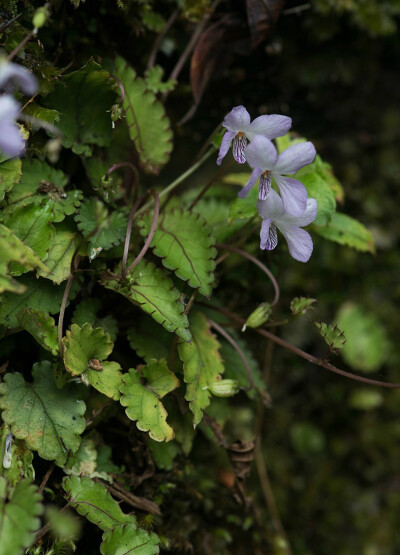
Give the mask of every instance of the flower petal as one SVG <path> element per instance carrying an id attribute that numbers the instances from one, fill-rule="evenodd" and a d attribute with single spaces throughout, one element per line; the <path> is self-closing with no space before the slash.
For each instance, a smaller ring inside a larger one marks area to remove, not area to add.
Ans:
<path id="1" fill-rule="evenodd" d="M 246 148 L 246 157 L 247 161 L 252 168 L 260 168 L 264 171 L 274 169 L 277 158 L 277 151 L 271 140 L 258 134 Z"/>
<path id="2" fill-rule="evenodd" d="M 0 63 L 0 88 L 9 90 L 9 86 L 11 83 L 11 90 L 13 85 L 18 85 L 24 93 L 32 95 L 36 93 L 38 86 L 36 77 L 28 70 L 21 65 L 5 62 Z"/>
<path id="3" fill-rule="evenodd" d="M 247 139 L 245 134 L 239 133 L 234 137 L 233 142 L 233 148 L 232 150 L 235 161 L 240 164 L 245 164 L 246 160 Z"/>
<path id="4" fill-rule="evenodd" d="M 268 220 L 263 220 L 261 227 L 260 236 L 260 248 L 263 250 L 273 250 L 277 246 L 278 242 L 276 227 L 271 223 L 271 219 L 266 219 Z"/>
<path id="5" fill-rule="evenodd" d="M 222 124 L 227 130 L 236 133 L 246 131 L 250 123 L 250 116 L 244 106 L 237 106 L 231 110 L 231 112 L 226 115 L 224 120 Z"/>
<path id="6" fill-rule="evenodd" d="M 257 200 L 257 209 L 260 216 L 264 219 L 268 219 L 277 220 L 281 218 L 285 212 L 282 200 L 276 192 L 272 188 L 268 196 L 265 200 Z"/>
<path id="7" fill-rule="evenodd" d="M 256 135 L 261 135 L 270 139 L 286 135 L 291 127 L 292 121 L 290 117 L 274 114 L 269 115 L 258 116 L 250 125 L 250 126 L 246 133 L 250 141 L 253 140 Z"/>
<path id="8" fill-rule="evenodd" d="M 0 121 L 11 121 L 15 120 L 19 113 L 20 105 L 12 96 L 5 94 L 0 97 Z"/>
<path id="9" fill-rule="evenodd" d="M 241 198 L 245 198 L 258 179 L 262 172 L 262 170 L 256 167 L 253 171 L 247 184 L 239 191 L 238 196 Z"/>
<path id="10" fill-rule="evenodd" d="M 17 126 L 13 123 L 2 121 L 4 122 L 0 122 L 0 148 L 2 152 L 11 157 L 18 156 L 23 151 L 25 146 L 25 142 L 21 135 Z"/>
<path id="11" fill-rule="evenodd" d="M 235 134 L 234 132 L 228 131 L 224 134 L 222 141 L 217 160 L 217 164 L 220 165 L 223 159 L 226 155 L 230 147 L 233 138 L 234 138 Z"/>
<path id="12" fill-rule="evenodd" d="M 306 208 L 304 212 L 301 216 L 294 216 L 286 213 L 281 219 L 283 225 L 290 226 L 294 226 L 303 227 L 308 225 L 314 221 L 317 215 L 317 211 L 318 207 L 317 202 L 314 198 L 308 198 Z"/>
<path id="13" fill-rule="evenodd" d="M 291 256 L 295 259 L 304 263 L 308 261 L 312 253 L 313 247 L 313 243 L 310 234 L 303 229 L 295 226 L 285 226 L 280 223 L 276 224 L 284 236 L 287 242 Z"/>
<path id="14" fill-rule="evenodd" d="M 273 174 L 279 188 L 282 200 L 287 213 L 294 216 L 301 216 L 307 208 L 307 191 L 302 183 L 294 179 L 287 177 L 283 177 L 274 173 Z"/>
<path id="15" fill-rule="evenodd" d="M 278 158 L 274 170 L 280 174 L 293 174 L 303 167 L 313 162 L 316 155 L 316 151 L 314 145 L 310 142 L 303 143 L 299 143 L 291 146 L 282 152 Z"/>

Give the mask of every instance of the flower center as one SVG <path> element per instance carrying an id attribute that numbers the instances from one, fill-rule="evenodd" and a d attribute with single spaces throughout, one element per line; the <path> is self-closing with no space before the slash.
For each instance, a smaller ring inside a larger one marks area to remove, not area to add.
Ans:
<path id="1" fill-rule="evenodd" d="M 265 200 L 268 196 L 270 192 L 271 188 L 271 175 L 270 171 L 267 170 L 261 174 L 259 184 L 259 199 L 261 200 Z"/>
<path id="2" fill-rule="evenodd" d="M 246 135 L 242 132 L 238 132 L 235 137 L 233 141 L 233 154 L 234 158 L 238 163 L 242 164 L 246 162 L 245 151 L 247 144 L 247 139 Z"/>

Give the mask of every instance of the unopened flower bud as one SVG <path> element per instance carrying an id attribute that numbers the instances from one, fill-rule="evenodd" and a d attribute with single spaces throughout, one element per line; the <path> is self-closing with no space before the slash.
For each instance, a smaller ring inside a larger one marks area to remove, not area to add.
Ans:
<path id="1" fill-rule="evenodd" d="M 233 379 L 222 379 L 215 382 L 209 386 L 209 390 L 210 390 L 212 394 L 218 397 L 230 397 L 234 395 L 239 391 L 240 387 L 239 382 Z"/>
<path id="2" fill-rule="evenodd" d="M 111 120 L 114 122 L 120 119 L 122 119 L 123 115 L 123 111 L 122 107 L 118 104 L 114 104 L 111 108 Z"/>
<path id="3" fill-rule="evenodd" d="M 45 4 L 45 5 L 37 9 L 34 14 L 33 17 L 32 23 L 35 30 L 36 31 L 45 25 L 46 22 L 50 14 L 49 9 L 49 4 Z"/>
<path id="4" fill-rule="evenodd" d="M 246 327 L 256 328 L 262 325 L 267 322 L 271 314 L 272 310 L 270 303 L 264 302 L 259 305 L 250 315 L 247 319 L 241 331 L 245 331 Z"/>

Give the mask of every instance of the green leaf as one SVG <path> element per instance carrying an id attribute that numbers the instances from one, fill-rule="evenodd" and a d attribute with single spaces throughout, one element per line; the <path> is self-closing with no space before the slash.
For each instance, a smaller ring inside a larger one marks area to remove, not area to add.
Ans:
<path id="1" fill-rule="evenodd" d="M 157 174 L 168 161 L 172 150 L 172 132 L 170 128 L 170 123 L 166 115 L 164 107 L 156 98 L 155 94 L 147 89 L 146 80 L 137 77 L 135 71 L 119 56 L 115 65 L 115 76 L 122 81 L 125 91 L 124 108 L 131 138 L 134 142 L 142 165 L 147 172 Z"/>
<path id="2" fill-rule="evenodd" d="M 120 365 L 116 362 L 106 361 L 101 363 L 102 369 L 98 370 L 91 369 L 87 370 L 85 374 L 90 384 L 101 393 L 114 400 L 120 400 L 120 387 L 122 383 L 122 378 L 123 376 Z"/>
<path id="3" fill-rule="evenodd" d="M 159 360 L 163 358 L 169 359 L 172 346 L 173 336 L 163 329 L 159 327 L 155 321 L 146 317 L 140 320 L 138 329 L 130 328 L 128 331 L 127 335 L 131 348 L 148 363 L 151 359 L 155 359 Z"/>
<path id="4" fill-rule="evenodd" d="M 154 236 L 151 245 L 155 254 L 161 258 L 164 266 L 174 271 L 178 277 L 188 282 L 191 287 L 198 288 L 200 293 L 206 296 L 210 295 L 212 290 L 211 285 L 214 279 L 213 271 L 215 267 L 214 259 L 217 252 L 214 246 L 215 240 L 211 235 L 211 229 L 201 217 L 186 211 L 174 210 L 170 212 L 163 212 L 159 218 Z M 142 235 L 147 236 L 149 232 L 152 218 L 151 214 L 147 214 L 140 222 Z"/>
<path id="5" fill-rule="evenodd" d="M 207 198 L 203 198 L 193 207 L 193 212 L 198 213 L 203 217 L 211 228 L 213 237 L 215 237 L 216 242 L 223 243 L 244 226 L 246 222 L 240 219 L 233 221 L 230 220 L 230 204 L 226 199 Z"/>
<path id="6" fill-rule="evenodd" d="M 135 524 L 137 519 L 132 515 L 124 514 L 120 508 L 119 504 L 115 501 L 101 482 L 93 480 L 87 477 L 70 476 L 63 479 L 62 484 L 64 491 L 66 492 L 65 497 L 73 508 L 80 514 L 96 525 L 104 531 L 113 529 L 116 525 L 127 523 Z"/>
<path id="7" fill-rule="evenodd" d="M 370 232 L 365 226 L 356 220 L 344 214 L 335 212 L 332 216 L 330 222 L 325 226 L 318 226 L 314 225 L 313 228 L 316 233 L 324 238 L 338 243 L 342 245 L 346 245 L 362 252 L 369 252 L 374 253 L 375 251 L 374 241 Z"/>
<path id="8" fill-rule="evenodd" d="M 58 354 L 59 348 L 57 336 L 57 327 L 53 318 L 43 311 L 35 309 L 22 308 L 17 314 L 17 319 L 20 326 L 30 333 L 43 348 L 49 351 L 55 356 Z"/>
<path id="9" fill-rule="evenodd" d="M 73 385 L 68 385 L 61 390 L 57 389 L 52 374 L 51 362 L 43 361 L 33 365 L 33 383 L 27 383 L 19 372 L 9 373 L 4 378 L 4 383 L 0 385 L 0 406 L 3 410 L 2 417 L 5 422 L 10 425 L 13 435 L 20 439 L 24 439 L 28 447 L 38 452 L 39 456 L 47 460 L 54 460 L 61 467 L 67 460 L 69 451 L 76 452 L 80 443 L 80 434 L 84 431 L 86 424 L 83 415 L 85 411 L 85 403 L 77 399 L 77 388 Z"/>
<path id="10" fill-rule="evenodd" d="M 189 403 L 190 408 L 194 416 L 194 426 L 198 425 L 202 419 L 204 409 L 209 405 L 211 393 L 207 388 L 220 378 L 224 371 L 224 368 L 219 350 L 220 345 L 211 331 L 210 327 L 204 314 L 197 312 L 191 313 L 190 324 L 193 338 L 191 343 L 186 343 L 180 342 L 178 346 L 179 354 L 184 366 L 184 380 L 187 385 L 185 398 Z"/>
<path id="11" fill-rule="evenodd" d="M 156 555 L 160 552 L 158 545 L 160 540 L 156 534 L 152 532 L 148 532 L 131 524 L 118 525 L 114 528 L 104 533 L 102 539 L 102 543 L 100 547 L 100 551 L 102 555 L 126 555 L 133 552 L 136 555 Z"/>
<path id="12" fill-rule="evenodd" d="M 340 309 L 337 315 L 337 323 L 344 332 L 346 336 L 347 341 L 341 353 L 345 362 L 355 369 L 365 372 L 372 372 L 378 370 L 385 362 L 389 355 L 389 342 L 385 328 L 375 314 L 368 311 L 361 306 L 350 302 L 344 304 Z"/>
<path id="13" fill-rule="evenodd" d="M 290 304 L 290 310 L 294 316 L 300 316 L 313 309 L 312 305 L 316 302 L 316 299 L 305 297 L 294 297 Z"/>
<path id="14" fill-rule="evenodd" d="M 294 178 L 301 182 L 306 187 L 309 198 L 315 198 L 317 202 L 318 208 L 316 219 L 314 221 L 314 225 L 325 225 L 329 223 L 336 210 L 336 202 L 334 193 L 329 185 L 322 176 L 315 172 L 312 165 L 304 168 L 295 174 Z"/>
<path id="15" fill-rule="evenodd" d="M 244 199 L 238 198 L 235 199 L 230 208 L 230 223 L 234 222 L 237 219 L 250 219 L 256 216 L 257 214 L 258 187 L 253 187 Z M 246 173 L 235 173 L 227 175 L 223 178 L 223 182 L 228 184 L 239 185 L 242 187 L 246 184 L 250 177 L 250 173 Z"/>
<path id="16" fill-rule="evenodd" d="M 2 465 L 2 469 L 1 473 L 6 479 L 11 486 L 15 486 L 21 481 L 21 477 L 34 479 L 35 473 L 32 463 L 33 459 L 33 453 L 26 445 L 24 441 L 14 438 L 11 432 L 11 428 L 7 424 L 3 424 L 0 430 L 0 465 Z"/>
<path id="17" fill-rule="evenodd" d="M 60 120 L 60 114 L 58 111 L 49 109 L 42 106 L 34 102 L 30 102 L 32 103 L 27 104 L 25 108 L 23 113 L 29 116 L 53 125 Z"/>
<path id="18" fill-rule="evenodd" d="M 51 206 L 53 210 L 53 214 L 54 222 L 59 222 L 63 220 L 65 216 L 73 214 L 79 206 L 82 196 L 81 190 L 74 190 L 65 192 L 64 189 L 67 183 L 67 176 L 60 170 L 58 170 L 46 163 L 36 159 L 24 160 L 22 166 L 22 177 L 18 184 L 16 184 L 8 196 L 8 206 L 5 208 L 7 213 L 14 210 L 15 204 L 19 207 L 33 204 Z"/>
<path id="19" fill-rule="evenodd" d="M 58 285 L 69 277 L 71 270 L 71 262 L 74 254 L 80 242 L 80 238 L 76 229 L 69 223 L 64 222 L 55 226 L 55 234 L 46 260 L 46 264 L 48 271 L 41 270 L 37 271 L 39 276 L 49 279 Z"/>
<path id="20" fill-rule="evenodd" d="M 32 543 L 35 537 L 35 532 L 39 529 L 40 523 L 39 515 L 44 511 L 41 502 L 41 497 L 36 486 L 26 479 L 20 481 L 14 489 L 9 487 L 5 478 L 0 475 L 0 555 L 18 555 L 23 553 Z"/>
<path id="21" fill-rule="evenodd" d="M 120 389 L 121 393 L 120 403 L 126 408 L 125 412 L 130 419 L 136 421 L 138 429 L 142 431 L 149 432 L 150 437 L 157 441 L 170 441 L 174 436 L 174 430 L 166 423 L 167 413 L 161 401 L 164 396 L 175 389 L 179 386 L 179 381 L 176 377 L 168 368 L 165 359 L 159 361 L 155 360 L 150 361 L 147 365 L 142 367 L 140 371 L 133 369 L 129 369 L 129 374 L 125 374 L 123 378 L 123 384 Z"/>
<path id="22" fill-rule="evenodd" d="M 172 470 L 174 458 L 178 455 L 180 450 L 178 445 L 176 441 L 164 442 L 159 442 L 149 439 L 148 442 L 148 446 L 152 455 L 157 468 L 168 471 Z"/>
<path id="23" fill-rule="evenodd" d="M 113 211 L 110 216 L 103 202 L 98 199 L 93 197 L 84 201 L 75 219 L 79 229 L 90 244 L 90 250 L 99 248 L 107 250 L 119 244 L 125 238 L 127 225 L 127 220 L 123 212 Z"/>
<path id="24" fill-rule="evenodd" d="M 80 537 L 81 533 L 82 522 L 70 511 L 66 512 L 53 505 L 46 505 L 45 516 L 52 536 L 61 541 L 59 543 L 75 541 Z"/>
<path id="25" fill-rule="evenodd" d="M 369 411 L 374 409 L 380 406 L 384 403 L 384 397 L 381 392 L 378 391 L 371 388 L 359 388 L 352 392 L 349 401 L 349 405 L 353 408 L 359 410 Z"/>
<path id="26" fill-rule="evenodd" d="M 0 292 L 9 291 L 16 293 L 21 293 L 25 291 L 25 287 L 9 275 L 9 269 L 13 262 L 18 264 L 27 269 L 33 269 L 39 267 L 46 271 L 46 267 L 41 261 L 39 257 L 33 252 L 31 248 L 27 246 L 8 228 L 0 223 Z"/>
<path id="27" fill-rule="evenodd" d="M 171 91 L 175 88 L 177 84 L 177 80 L 173 79 L 165 82 L 162 82 L 164 71 L 161 66 L 153 66 L 145 72 L 145 76 L 147 89 L 155 93 Z"/>
<path id="28" fill-rule="evenodd" d="M 81 327 L 87 322 L 94 328 L 101 327 L 110 337 L 112 341 L 116 340 L 118 329 L 117 321 L 114 317 L 110 315 L 100 318 L 97 315 L 101 308 L 100 300 L 95 298 L 89 298 L 80 302 L 75 309 L 72 318 L 72 323 L 79 325 Z"/>
<path id="29" fill-rule="evenodd" d="M 91 60 L 81 69 L 64 76 L 63 82 L 58 84 L 54 92 L 45 98 L 46 107 L 57 110 L 61 115 L 57 126 L 63 135 L 63 145 L 68 148 L 72 148 L 73 152 L 86 156 L 90 156 L 92 151 L 90 145 L 109 146 L 112 136 L 111 118 L 107 112 L 115 100 L 115 96 L 111 89 L 110 76 L 108 72 L 102 69 L 100 65 Z"/>
<path id="30" fill-rule="evenodd" d="M 126 282 L 115 280 L 104 279 L 100 281 L 105 287 L 121 294 L 140 307 L 145 312 L 149 314 L 169 332 L 174 332 L 185 341 L 190 341 L 191 337 L 187 317 L 184 313 L 183 305 L 180 299 L 180 293 L 173 285 L 172 281 L 159 269 L 152 263 L 148 263 L 143 258 L 138 265 L 128 274 Z"/>
<path id="31" fill-rule="evenodd" d="M 6 193 L 8 193 L 12 188 L 19 180 L 21 176 L 21 160 L 17 158 L 6 160 L 0 163 L 0 202 L 4 199 Z"/>
<path id="32" fill-rule="evenodd" d="M 345 334 L 339 329 L 337 325 L 322 323 L 324 322 L 314 322 L 315 325 L 323 338 L 328 345 L 331 352 L 336 353 L 338 350 L 343 348 L 346 342 Z"/>
<path id="33" fill-rule="evenodd" d="M 19 290 L 24 292 L 17 294 L 8 291 L 1 296 L 0 309 L 0 324 L 4 325 L 8 328 L 18 327 L 17 312 L 23 308 L 39 308 L 45 312 L 52 314 L 59 312 L 62 299 L 65 290 L 65 286 L 55 286 L 50 281 L 42 279 L 37 279 L 29 275 L 16 280 Z M 68 304 L 73 298 L 76 293 L 76 288 L 73 286 L 70 293 Z"/>
<path id="34" fill-rule="evenodd" d="M 88 369 L 92 360 L 103 361 L 109 356 L 113 348 L 113 343 L 108 335 L 102 328 L 95 328 L 94 330 L 90 324 L 86 323 L 81 327 L 76 324 L 72 324 L 71 329 L 66 331 L 66 335 L 63 339 L 64 351 L 64 362 L 66 370 L 75 376 L 80 375 Z"/>
<path id="35" fill-rule="evenodd" d="M 50 204 L 43 206 L 38 206 L 32 205 L 25 207 L 17 207 L 13 212 L 6 215 L 3 223 L 14 232 L 17 237 L 33 250 L 36 255 L 43 261 L 45 261 L 51 246 L 55 232 L 52 221 L 54 221 L 53 214 Z M 22 265 L 13 263 L 11 269 L 12 273 L 17 276 L 22 274 L 25 271 Z"/>

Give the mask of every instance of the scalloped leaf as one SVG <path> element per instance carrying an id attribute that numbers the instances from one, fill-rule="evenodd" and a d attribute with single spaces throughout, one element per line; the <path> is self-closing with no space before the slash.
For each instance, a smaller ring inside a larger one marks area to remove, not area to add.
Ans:
<path id="1" fill-rule="evenodd" d="M 102 537 L 102 543 L 100 547 L 100 553 L 103 555 L 126 555 L 133 552 L 136 555 L 158 555 L 160 539 L 155 533 L 138 528 L 132 524 L 126 524 L 124 525 L 118 525 L 111 530 L 105 532 Z"/>
<path id="2" fill-rule="evenodd" d="M 43 99 L 45 104 L 49 108 L 57 110 L 61 115 L 57 125 L 63 136 L 63 145 L 68 148 L 72 148 L 73 152 L 87 156 L 91 155 L 92 150 L 90 145 L 108 146 L 111 142 L 112 134 L 111 118 L 107 112 L 115 100 L 115 95 L 111 89 L 110 74 L 98 64 L 92 60 L 79 70 L 65 75 L 62 82 L 57 85 L 54 92 Z"/>
<path id="3" fill-rule="evenodd" d="M 89 369 L 91 360 L 103 361 L 111 354 L 113 347 L 113 343 L 107 333 L 101 328 L 97 328 L 93 329 L 89 323 L 86 323 L 81 327 L 76 324 L 72 324 L 71 329 L 66 331 L 66 335 L 63 339 L 64 351 L 63 356 L 66 370 L 75 376 L 80 375 L 84 372 Z"/>
<path id="4" fill-rule="evenodd" d="M 31 545 L 35 537 L 35 533 L 38 529 L 40 525 L 40 519 L 37 517 L 43 513 L 43 507 L 41 503 L 42 496 L 38 492 L 38 488 L 27 479 L 22 480 L 13 488 L 9 488 L 6 479 L 0 475 L 0 555 L 18 555 Z"/>
<path id="5" fill-rule="evenodd" d="M 3 424 L 0 430 L 0 466 L 2 463 L 1 475 L 5 477 L 9 485 L 14 486 L 18 484 L 22 478 L 35 479 L 35 472 L 32 464 L 33 458 L 33 453 L 26 445 L 24 441 L 14 438 L 11 432 L 11 428 L 7 424 Z"/>
<path id="6" fill-rule="evenodd" d="M 52 223 L 54 220 L 53 212 L 49 203 L 43 206 L 32 205 L 25 207 L 16 207 L 12 213 L 7 214 L 3 222 L 5 226 L 12 230 L 17 237 L 33 250 L 36 255 L 44 262 L 46 260 L 53 241 L 55 229 Z M 10 267 L 10 272 L 17 277 L 26 271 L 20 264 L 12 263 Z"/>
<path id="7" fill-rule="evenodd" d="M 105 361 L 101 363 L 102 369 L 98 370 L 90 369 L 85 372 L 85 375 L 92 386 L 101 393 L 114 400 L 120 400 L 120 388 L 122 384 L 122 380 L 123 376 L 120 365 L 117 362 Z"/>
<path id="8" fill-rule="evenodd" d="M 313 304 L 318 301 L 315 299 L 307 297 L 296 297 L 291 300 L 290 307 L 291 313 L 295 316 L 301 316 L 305 314 L 310 310 L 313 310 Z"/>
<path id="9" fill-rule="evenodd" d="M 0 310 L 0 323 L 9 328 L 13 328 L 18 326 L 17 313 L 23 308 L 39 308 L 44 311 L 53 314 L 59 312 L 62 299 L 65 290 L 65 286 L 56 286 L 48 280 L 42 279 L 38 279 L 30 275 L 19 278 L 16 282 L 21 293 L 6 292 L 1 295 Z M 72 301 L 78 291 L 74 281 L 69 296 L 68 303 Z"/>
<path id="10" fill-rule="evenodd" d="M 177 84 L 177 80 L 173 79 L 172 80 L 162 81 L 164 73 L 164 69 L 160 66 L 154 66 L 145 71 L 145 76 L 147 88 L 154 93 L 165 92 L 174 90 Z"/>
<path id="11" fill-rule="evenodd" d="M 339 329 L 337 325 L 329 324 L 322 322 L 314 322 L 319 332 L 329 347 L 330 351 L 337 354 L 338 350 L 343 348 L 346 342 L 345 334 Z"/>
<path id="12" fill-rule="evenodd" d="M 55 356 L 59 353 L 59 348 L 57 334 L 57 327 L 53 318 L 42 310 L 23 308 L 17 314 L 17 319 L 20 326 L 31 334 L 40 345 Z"/>
<path id="13" fill-rule="evenodd" d="M 127 223 L 127 219 L 123 213 L 119 211 L 113 211 L 110 216 L 103 202 L 94 197 L 85 200 L 82 204 L 79 212 L 75 217 L 79 229 L 82 233 L 89 243 L 89 250 L 101 248 L 107 250 L 121 243 L 126 234 Z"/>
<path id="14" fill-rule="evenodd" d="M 164 107 L 157 99 L 154 93 L 147 89 L 147 85 L 145 80 L 136 76 L 136 72 L 129 66 L 123 58 L 117 57 L 115 64 L 115 74 L 124 86 L 125 96 L 123 107 L 125 111 L 131 139 L 134 141 L 142 165 L 146 172 L 157 174 L 168 161 L 173 147 L 172 142 L 172 133 L 169 120 L 166 115 Z"/>
<path id="15" fill-rule="evenodd" d="M 85 403 L 77 398 L 78 391 L 76 385 L 68 385 L 61 390 L 57 388 L 52 375 L 52 364 L 47 361 L 34 364 L 32 371 L 33 377 L 33 383 L 27 383 L 19 372 L 8 374 L 4 377 L 4 382 L 0 386 L 0 408 L 3 409 L 2 418 L 11 428 L 13 435 L 20 439 L 24 439 L 28 447 L 38 452 L 39 456 L 47 460 L 54 460 L 61 467 L 67 460 L 69 451 L 76 452 L 81 440 L 80 435 L 86 427 L 86 422 L 83 416 L 85 412 Z"/>
<path id="16" fill-rule="evenodd" d="M 106 488 L 104 484 L 86 477 L 69 476 L 63 479 L 62 484 L 65 493 L 65 497 L 73 508 L 81 515 L 104 531 L 112 530 L 116 525 L 128 523 L 136 525 L 136 518 L 132 515 L 128 515 L 123 513 L 117 501 L 115 501 Z"/>
<path id="17" fill-rule="evenodd" d="M 219 350 L 221 346 L 211 331 L 210 327 L 204 314 L 197 312 L 192 312 L 190 319 L 190 327 L 193 337 L 192 343 L 186 343 L 180 342 L 178 346 L 179 355 L 183 363 L 184 369 L 184 380 L 187 385 L 185 399 L 189 402 L 189 406 L 194 416 L 193 425 L 196 426 L 201 422 L 204 409 L 209 405 L 210 401 L 211 393 L 208 388 L 215 382 L 220 379 L 224 371 L 224 368 Z"/>
<path id="18" fill-rule="evenodd" d="M 132 271 L 128 274 L 125 283 L 121 280 L 116 280 L 102 279 L 101 282 L 105 287 L 121 294 L 138 306 L 145 312 L 149 314 L 169 332 L 174 332 L 185 341 L 190 341 L 191 337 L 188 320 L 182 303 L 180 299 L 180 293 L 173 285 L 172 281 L 159 269 L 153 264 L 142 259 Z"/>
<path id="19" fill-rule="evenodd" d="M 217 252 L 214 246 L 215 240 L 211 234 L 211 229 L 200 215 L 180 210 L 162 213 L 158 220 L 157 227 L 151 244 L 154 254 L 162 258 L 162 262 L 165 267 L 174 271 L 178 277 L 188 282 L 191 287 L 198 288 L 200 293 L 206 296 L 210 295 L 212 290 L 211 285 L 214 279 L 213 271 L 216 265 L 214 259 Z M 148 235 L 151 224 L 152 216 L 149 212 L 140 222 L 142 235 Z"/>
<path id="20" fill-rule="evenodd" d="M 18 157 L 0 162 L 0 202 L 4 199 L 6 193 L 8 193 L 16 183 L 20 180 L 21 176 L 21 161 Z"/>
<path id="21" fill-rule="evenodd" d="M 25 291 L 25 287 L 16 280 L 15 281 L 9 273 L 10 264 L 17 263 L 27 269 L 41 268 L 46 271 L 46 267 L 42 262 L 38 256 L 14 234 L 14 232 L 0 223 L 0 292 L 9 291 L 16 293 L 21 293 Z"/>
<path id="22" fill-rule="evenodd" d="M 78 190 L 74 190 L 65 192 L 64 188 L 67 184 L 68 180 L 66 175 L 60 170 L 54 168 L 45 162 L 35 159 L 30 160 L 24 159 L 22 166 L 22 177 L 7 196 L 8 205 L 5 209 L 7 213 L 14 210 L 16 205 L 19 207 L 31 204 L 42 205 L 49 205 L 53 208 L 54 222 L 61 222 L 65 217 L 74 213 L 79 206 L 82 198 L 82 193 Z"/>
<path id="23" fill-rule="evenodd" d="M 128 373 L 123 376 L 123 384 L 120 389 L 121 395 L 120 403 L 126 408 L 125 412 L 130 419 L 137 422 L 138 429 L 142 431 L 149 432 L 150 437 L 156 441 L 169 441 L 174 438 L 174 430 L 166 423 L 167 413 L 161 401 L 164 396 L 175 389 L 179 386 L 179 380 L 168 368 L 165 359 L 159 361 L 153 360 L 138 370 L 131 368 Z"/>
<path id="24" fill-rule="evenodd" d="M 127 335 L 131 348 L 148 363 L 151 359 L 155 359 L 159 360 L 163 358 L 169 359 L 172 346 L 173 338 L 170 333 L 160 328 L 156 322 L 147 317 L 140 320 L 138 329 L 134 328 L 129 328 Z"/>
<path id="25" fill-rule="evenodd" d="M 95 298 L 89 298 L 80 302 L 75 308 L 71 322 L 77 324 L 82 327 L 86 322 L 92 325 L 93 328 L 99 327 L 103 328 L 106 333 L 108 333 L 112 341 L 115 341 L 118 333 L 118 324 L 116 319 L 111 314 L 100 318 L 97 315 L 101 308 L 101 303 L 99 299 Z"/>
<path id="26" fill-rule="evenodd" d="M 336 212 L 332 216 L 328 224 L 324 226 L 318 226 L 313 224 L 313 229 L 316 233 L 324 238 L 337 243 L 348 246 L 362 252 L 369 252 L 373 254 L 375 253 L 375 247 L 373 238 L 370 231 L 360 222 L 345 214 Z"/>
<path id="27" fill-rule="evenodd" d="M 56 232 L 46 259 L 46 264 L 48 271 L 39 270 L 38 275 L 59 284 L 69 278 L 71 270 L 71 262 L 75 251 L 80 243 L 80 237 L 76 229 L 68 221 L 55 226 Z"/>

